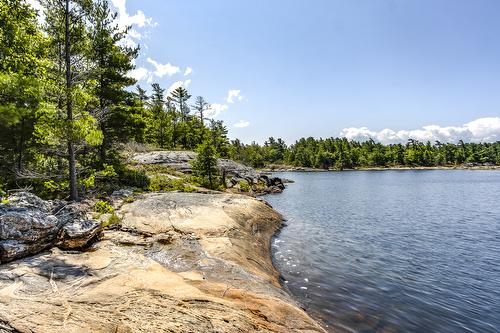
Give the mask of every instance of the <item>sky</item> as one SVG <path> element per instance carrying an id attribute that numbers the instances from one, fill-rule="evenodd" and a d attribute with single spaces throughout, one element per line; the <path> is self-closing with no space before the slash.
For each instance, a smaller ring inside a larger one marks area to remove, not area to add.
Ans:
<path id="1" fill-rule="evenodd" d="M 290 143 L 301 137 L 318 137 L 344 136 L 350 139 L 364 140 L 371 138 L 384 143 L 404 142 L 410 137 L 426 141 L 500 141 L 500 1 L 491 0 L 205 0 L 110 0 L 119 14 L 120 25 L 132 25 L 127 42 L 142 47 L 135 69 L 131 74 L 144 88 L 155 81 L 170 91 L 182 84 L 194 96 L 203 95 L 212 105 L 211 115 L 227 123 L 231 139 L 237 137 L 244 142 L 256 141 L 261 143 L 270 136 L 279 137 Z"/>

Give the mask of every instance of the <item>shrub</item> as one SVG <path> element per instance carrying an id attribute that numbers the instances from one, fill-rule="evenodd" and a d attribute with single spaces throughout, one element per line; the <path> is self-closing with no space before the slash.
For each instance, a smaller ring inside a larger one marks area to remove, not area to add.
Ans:
<path id="1" fill-rule="evenodd" d="M 150 184 L 150 180 L 144 170 L 137 170 L 125 167 L 123 167 L 117 170 L 117 172 L 119 177 L 120 183 L 126 186 L 135 187 L 142 189 L 147 189 Z"/>
<path id="2" fill-rule="evenodd" d="M 95 211 L 101 214 L 110 213 L 114 213 L 114 209 L 110 204 L 105 201 L 101 200 L 98 200 L 94 205 L 94 211 Z"/>
<path id="3" fill-rule="evenodd" d="M 239 183 L 239 187 L 241 191 L 246 192 L 250 192 L 251 190 L 251 188 L 248 182 L 244 180 L 240 180 Z"/>
<path id="4" fill-rule="evenodd" d="M 104 228 L 114 224 L 120 223 L 121 221 L 121 219 L 114 213 L 112 213 L 112 214 L 108 220 L 106 221 L 101 222 L 101 227 L 103 227 Z"/>
<path id="5" fill-rule="evenodd" d="M 182 179 L 177 179 L 166 176 L 156 175 L 150 178 L 150 184 L 147 190 L 154 192 L 165 192 L 178 190 L 184 192 L 192 192 L 196 190 L 191 185 L 187 183 Z"/>

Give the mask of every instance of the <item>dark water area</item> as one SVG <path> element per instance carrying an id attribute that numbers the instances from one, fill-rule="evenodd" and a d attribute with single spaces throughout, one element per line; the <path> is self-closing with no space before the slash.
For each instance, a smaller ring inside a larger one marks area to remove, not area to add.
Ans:
<path id="1" fill-rule="evenodd" d="M 281 273 L 289 290 L 306 309 L 317 318 L 321 318 L 330 328 L 339 327 L 355 332 L 500 332 L 500 171 L 437 170 L 400 171 L 357 171 L 318 173 L 285 173 L 276 175 L 294 180 L 282 194 L 266 196 L 266 200 L 287 219 L 287 224 L 273 241 L 273 254 L 276 267 Z"/>

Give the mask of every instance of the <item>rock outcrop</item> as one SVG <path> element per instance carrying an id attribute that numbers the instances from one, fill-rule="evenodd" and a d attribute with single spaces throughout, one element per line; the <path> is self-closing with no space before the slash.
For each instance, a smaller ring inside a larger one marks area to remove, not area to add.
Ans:
<path id="1" fill-rule="evenodd" d="M 268 175 L 258 172 L 252 168 L 228 159 L 218 159 L 218 167 L 220 171 L 226 178 L 226 184 L 229 188 L 236 187 L 243 181 L 247 183 L 251 186 L 255 185 L 254 190 L 260 194 L 271 193 L 281 193 L 285 187 L 280 178 L 276 177 L 269 177 Z M 156 164 L 171 168 L 182 173 L 192 173 L 191 161 L 195 159 L 197 155 L 195 152 L 185 151 L 151 151 L 153 152 L 139 153 L 132 157 L 132 161 L 139 164 L 153 165 Z M 259 187 L 258 185 L 264 185 Z"/>
<path id="2" fill-rule="evenodd" d="M 132 203 L 124 204 L 116 213 L 122 217 L 121 225 L 104 231 L 99 242 L 94 243 L 89 251 L 82 252 L 53 249 L 35 256 L 0 265 L 0 332 L 258 332 L 325 332 L 280 288 L 279 275 L 273 267 L 270 255 L 270 238 L 281 225 L 281 216 L 266 204 L 254 198 L 235 194 L 164 193 L 145 195 Z"/>
<path id="3" fill-rule="evenodd" d="M 0 264 L 16 259 L 35 254 L 52 246 L 57 246 L 67 249 L 83 247 L 100 232 L 100 223 L 86 218 L 85 213 L 78 203 L 69 204 L 62 201 L 45 201 L 28 192 L 20 192 L 9 197 L 9 203 L 0 205 Z"/>

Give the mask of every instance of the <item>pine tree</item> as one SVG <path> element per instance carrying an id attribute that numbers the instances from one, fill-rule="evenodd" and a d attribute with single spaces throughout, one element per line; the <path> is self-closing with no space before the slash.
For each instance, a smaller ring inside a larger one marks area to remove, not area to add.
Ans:
<path id="1" fill-rule="evenodd" d="M 43 0 L 41 4 L 45 7 L 46 21 L 45 29 L 50 42 L 50 47 L 52 64 L 50 73 L 52 86 L 51 96 L 55 96 L 51 100 L 56 106 L 54 114 L 46 116 L 45 121 L 39 124 L 37 130 L 43 143 L 57 147 L 64 143 L 67 151 L 66 157 L 68 162 L 69 194 L 70 200 L 79 200 L 77 172 L 77 159 L 78 149 L 86 150 L 86 145 L 99 145 L 102 141 L 102 133 L 98 130 L 96 119 L 89 114 L 89 107 L 93 99 L 92 92 L 89 88 L 93 73 L 92 69 L 89 33 L 89 15 L 92 11 L 91 2 L 82 0 Z"/>
<path id="2" fill-rule="evenodd" d="M 137 57 L 139 49 L 122 46 L 122 41 L 126 36 L 127 30 L 121 31 L 116 23 L 117 13 L 112 13 L 106 0 L 98 0 L 93 3 L 90 19 L 90 38 L 92 42 L 90 59 L 95 65 L 93 70 L 97 83 L 93 92 L 97 100 L 97 106 L 92 114 L 98 120 L 100 129 L 103 133 L 103 141 L 99 149 L 99 153 L 101 164 L 106 161 L 106 154 L 112 147 L 113 143 L 128 141 L 130 133 L 129 126 L 135 124 L 132 113 L 134 109 L 129 107 L 126 102 L 131 100 L 134 95 L 124 89 L 129 86 L 135 84 L 136 80 L 127 76 L 128 72 L 134 68 L 133 60 Z"/>
<path id="3" fill-rule="evenodd" d="M 204 98 L 201 96 L 197 96 L 195 100 L 195 104 L 192 106 L 196 111 L 198 113 L 201 124 L 204 124 L 204 120 L 205 120 L 204 116 L 204 112 L 208 110 L 210 106 L 208 102 L 206 102 Z"/>
<path id="4" fill-rule="evenodd" d="M 217 162 L 216 151 L 210 140 L 205 140 L 203 143 L 202 142 L 197 150 L 198 155 L 196 159 L 192 163 L 194 173 L 200 178 L 203 185 L 211 189 L 215 189 L 219 187 L 220 181 L 219 171 L 217 167 Z"/>

